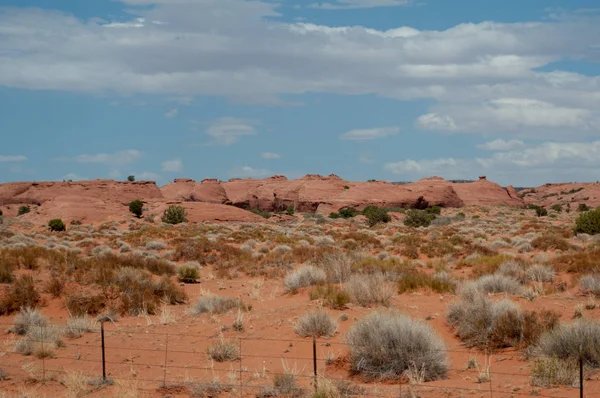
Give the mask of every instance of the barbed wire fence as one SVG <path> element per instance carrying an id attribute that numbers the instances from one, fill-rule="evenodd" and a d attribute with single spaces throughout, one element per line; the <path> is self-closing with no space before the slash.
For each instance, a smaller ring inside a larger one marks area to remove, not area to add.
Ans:
<path id="1" fill-rule="evenodd" d="M 220 391 L 235 396 L 269 397 L 277 391 L 273 380 L 289 378 L 297 382 L 298 387 L 309 391 L 318 387 L 320 383 L 334 383 L 344 396 L 392 397 L 445 396 L 475 394 L 492 397 L 514 396 L 567 397 L 583 396 L 584 387 L 589 387 L 600 380 L 588 378 L 584 380 L 584 362 L 580 360 L 579 386 L 573 387 L 562 387 L 550 395 L 543 395 L 531 385 L 531 373 L 526 371 L 502 371 L 491 365 L 491 354 L 479 353 L 486 356 L 484 367 L 450 365 L 448 379 L 437 382 L 422 382 L 416 374 L 414 378 L 397 380 L 365 382 L 357 376 L 348 378 L 347 356 L 348 348 L 346 343 L 317 338 L 278 338 L 238 336 L 227 330 L 208 335 L 150 330 L 130 330 L 115 327 L 112 323 L 101 322 L 97 330 L 80 338 L 68 340 L 63 344 L 51 340 L 52 332 L 67 326 L 31 326 L 39 329 L 39 339 L 14 335 L 13 344 L 18 344 L 19 340 L 27 338 L 34 345 L 27 356 L 8 348 L 0 366 L 13 380 L 33 380 L 43 384 L 74 372 L 87 379 L 90 386 L 98 388 L 117 382 L 137 383 L 137 389 L 150 392 L 169 391 L 195 391 L 207 396 L 217 396 Z M 225 344 L 231 355 L 221 362 L 210 357 L 208 350 L 217 344 Z M 449 354 L 474 354 L 473 350 L 459 348 L 443 350 Z M 521 391 L 523 385 L 531 387 L 531 391 Z M 473 387 L 466 387 L 464 381 L 472 383 Z M 10 347 L 10 341 L 5 343 L 6 348 Z"/>

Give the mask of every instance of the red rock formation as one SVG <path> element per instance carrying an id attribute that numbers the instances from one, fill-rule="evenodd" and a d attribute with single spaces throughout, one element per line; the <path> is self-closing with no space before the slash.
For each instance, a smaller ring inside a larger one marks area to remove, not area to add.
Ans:
<path id="1" fill-rule="evenodd" d="M 497 184 L 489 181 L 484 177 L 479 179 L 479 181 L 467 183 L 456 183 L 452 184 L 459 197 L 461 198 L 466 205 L 502 205 L 523 206 L 524 202 L 517 196 L 511 196 L 508 189 L 506 189 Z"/>

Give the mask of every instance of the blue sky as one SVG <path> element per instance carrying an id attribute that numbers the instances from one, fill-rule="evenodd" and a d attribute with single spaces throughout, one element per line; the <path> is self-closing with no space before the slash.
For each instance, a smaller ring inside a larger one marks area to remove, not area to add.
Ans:
<path id="1" fill-rule="evenodd" d="M 263 177 L 281 173 L 293 179 L 308 173 L 335 174 L 350 180 L 381 179 L 403 181 L 436 175 L 451 179 L 472 179 L 483 174 L 502 184 L 531 185 L 562 181 L 596 181 L 600 160 L 600 8 L 595 0 L 516 1 L 378 0 L 253 1 L 239 0 L 54 0 L 3 0 L 0 15 L 0 181 L 124 178 L 130 174 L 164 184 L 176 177 L 202 178 Z"/>

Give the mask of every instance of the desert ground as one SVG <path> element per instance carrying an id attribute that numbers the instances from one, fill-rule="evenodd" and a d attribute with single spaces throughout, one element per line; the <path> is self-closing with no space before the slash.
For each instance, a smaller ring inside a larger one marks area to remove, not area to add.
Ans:
<path id="1" fill-rule="evenodd" d="M 331 176 L 288 181 L 280 177 L 264 180 L 198 183 L 183 179 L 160 189 L 150 183 L 29 183 L 0 185 L 0 341 L 0 396 L 11 397 L 147 397 L 464 397 L 579 397 L 579 358 L 584 365 L 584 396 L 600 396 L 600 335 L 598 299 L 600 295 L 600 235 L 576 231 L 577 220 L 598 204 L 597 184 L 560 184 L 519 191 L 503 188 L 484 179 L 463 184 L 434 179 L 403 187 L 382 182 L 352 183 Z M 185 221 L 174 224 L 163 217 L 173 207 L 185 212 Z M 144 203 L 139 217 L 128 211 L 129 202 L 138 199 Z M 47 221 L 60 217 L 66 230 L 51 231 Z M 104 377 L 101 327 L 104 331 Z"/>

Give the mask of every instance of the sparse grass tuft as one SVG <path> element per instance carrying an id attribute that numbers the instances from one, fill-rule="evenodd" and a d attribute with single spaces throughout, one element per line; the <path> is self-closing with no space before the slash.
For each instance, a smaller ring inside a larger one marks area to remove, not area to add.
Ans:
<path id="1" fill-rule="evenodd" d="M 325 283 L 327 276 L 323 270 L 314 266 L 303 266 L 289 273 L 285 278 L 285 287 L 288 292 L 292 291 L 292 292 L 300 288 Z"/>
<path id="2" fill-rule="evenodd" d="M 205 313 L 217 314 L 221 314 L 227 312 L 232 309 L 237 307 L 238 308 L 245 309 L 245 305 L 241 300 L 232 298 L 227 298 L 215 295 L 211 295 L 209 296 L 201 297 L 195 305 L 193 309 L 193 314 L 197 315 Z"/>
<path id="3" fill-rule="evenodd" d="M 238 344 L 233 342 L 227 341 L 221 338 L 218 342 L 211 345 L 208 349 L 208 353 L 210 358 L 218 362 L 234 361 L 240 358 L 240 354 Z"/>

